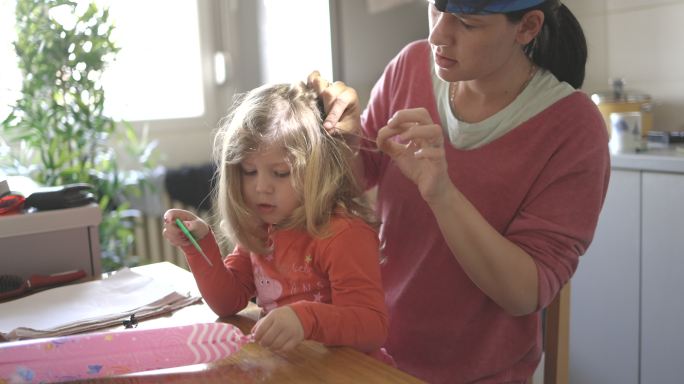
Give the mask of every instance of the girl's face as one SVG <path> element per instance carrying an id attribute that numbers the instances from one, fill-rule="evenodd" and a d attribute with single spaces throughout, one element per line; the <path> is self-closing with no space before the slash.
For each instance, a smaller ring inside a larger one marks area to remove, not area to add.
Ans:
<path id="1" fill-rule="evenodd" d="M 480 15 L 452 14 L 447 12 L 441 13 L 432 3 L 428 4 L 429 9 L 430 33 L 429 38 L 435 63 L 435 69 L 438 76 L 448 82 L 465 81 L 485 77 L 495 73 L 502 68 L 510 61 L 514 54 L 521 54 L 520 46 L 516 41 L 516 37 L 518 25 L 510 23 L 504 14 Z"/>
<path id="2" fill-rule="evenodd" d="M 287 153 L 283 148 L 276 146 L 268 146 L 250 154 L 240 163 L 242 191 L 247 206 L 264 222 L 270 224 L 277 224 L 290 216 L 294 209 L 301 205 L 300 197 L 293 187 L 290 164 L 286 161 Z"/>

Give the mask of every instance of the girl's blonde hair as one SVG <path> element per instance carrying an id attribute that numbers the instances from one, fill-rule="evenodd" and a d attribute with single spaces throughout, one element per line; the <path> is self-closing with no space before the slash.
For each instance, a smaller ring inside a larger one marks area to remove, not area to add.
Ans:
<path id="1" fill-rule="evenodd" d="M 336 211 L 358 216 L 370 224 L 375 224 L 372 211 L 362 198 L 362 192 L 355 180 L 350 162 L 351 151 L 342 138 L 328 134 L 322 126 L 321 113 L 317 106 L 317 94 L 303 83 L 264 85 L 238 97 L 228 115 L 223 119 L 214 141 L 214 159 L 217 166 L 218 182 L 214 191 L 215 206 L 222 220 L 222 235 L 256 253 L 263 254 L 269 252 L 266 227 L 260 223 L 252 211 L 248 208 L 242 195 L 241 162 L 249 154 L 270 146 L 281 146 L 285 149 L 291 170 L 293 186 L 301 198 L 302 204 L 282 223 L 278 223 L 278 228 L 295 228 L 305 230 L 314 236 L 325 236 L 330 218 Z"/>

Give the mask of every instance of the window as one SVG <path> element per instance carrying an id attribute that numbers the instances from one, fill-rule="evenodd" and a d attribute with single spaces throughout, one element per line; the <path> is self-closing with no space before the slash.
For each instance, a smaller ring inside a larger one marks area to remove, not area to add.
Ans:
<path id="1" fill-rule="evenodd" d="M 122 49 L 117 55 L 116 60 L 104 74 L 103 83 L 107 96 L 105 111 L 113 117 L 131 121 L 184 118 L 202 116 L 205 110 L 203 90 L 198 11 L 197 0 L 176 0 L 172 4 L 164 0 L 100 0 L 101 5 L 110 8 L 110 15 L 116 26 L 112 38 Z"/>
<path id="2" fill-rule="evenodd" d="M 116 25 L 112 38 L 122 49 L 104 73 L 103 84 L 107 95 L 105 110 L 112 118 L 135 121 L 196 117 L 204 115 L 205 103 L 203 90 L 198 11 L 197 0 L 176 0 L 171 7 L 164 0 L 98 0 L 98 6 L 110 8 L 110 18 Z M 10 110 L 6 107 L 16 99 L 21 86 L 19 70 L 16 66 L 14 49 L 11 43 L 16 37 L 14 30 L 14 0 L 0 0 L 0 55 L 0 70 L 3 75 L 0 81 L 0 100 L 3 107 L 3 117 Z M 52 15 L 61 22 L 67 23 L 72 15 L 56 12 Z"/>
<path id="3" fill-rule="evenodd" d="M 316 68 L 327 78 L 332 79 L 332 61 L 328 0 L 262 0 L 256 3 L 249 0 L 178 0 L 171 2 L 160 0 L 95 0 L 99 6 L 109 7 L 111 20 L 115 22 L 114 39 L 122 49 L 104 73 L 103 83 L 106 92 L 105 111 L 113 117 L 130 122 L 138 128 L 148 127 L 151 138 L 159 140 L 159 146 L 165 157 L 163 164 L 171 166 L 208 161 L 213 131 L 232 101 L 234 92 L 244 92 L 264 82 L 288 82 L 302 80 Z M 19 96 L 21 80 L 12 43 L 16 36 L 14 30 L 14 0 L 0 0 L 0 120 L 9 114 L 9 107 Z M 87 4 L 88 0 L 75 0 Z"/>
<path id="4" fill-rule="evenodd" d="M 304 79 L 312 70 L 319 70 L 326 79 L 332 79 L 331 33 L 328 1 L 316 0 L 262 0 L 261 5 L 261 25 L 262 69 L 262 79 L 266 82 L 292 82 Z"/>
<path id="5" fill-rule="evenodd" d="M 14 12 L 14 0 L 0 0 L 0 120 L 4 119 L 10 111 L 9 106 L 19 97 L 19 93 L 21 86 L 21 75 L 17 65 L 16 57 L 12 43 L 16 38 L 16 34 L 14 28 L 15 21 Z"/>

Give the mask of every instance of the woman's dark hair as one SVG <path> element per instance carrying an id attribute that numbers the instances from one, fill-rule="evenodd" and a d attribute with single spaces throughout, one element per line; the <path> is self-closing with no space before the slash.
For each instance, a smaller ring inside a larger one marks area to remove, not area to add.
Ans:
<path id="1" fill-rule="evenodd" d="M 585 77 L 585 67 L 587 59 L 587 48 L 585 36 L 579 23 L 570 10 L 558 0 L 546 0 L 537 6 L 526 9 L 505 14 L 509 21 L 514 22 L 520 21 L 525 14 L 532 10 L 540 10 L 544 13 L 545 19 L 541 30 L 534 40 L 524 47 L 525 52 L 537 66 L 549 70 L 560 81 L 565 81 L 578 90 L 582 85 Z"/>
<path id="2" fill-rule="evenodd" d="M 575 88 L 580 88 L 584 81 L 587 56 L 587 48 L 585 36 L 579 23 L 570 10 L 558 0 L 545 0 L 538 5 L 521 10 L 509 12 L 504 14 L 510 22 L 519 22 L 525 14 L 533 10 L 541 10 L 544 14 L 544 23 L 540 32 L 534 40 L 524 47 L 525 52 L 537 66 L 550 71 L 558 80 L 566 82 Z M 464 0 L 460 1 L 434 0 L 437 9 L 445 9 L 448 3 L 453 6 L 460 3 L 464 8 L 464 13 L 488 13 L 487 8 L 491 6 L 496 9 L 497 3 L 503 3 L 505 0 Z"/>

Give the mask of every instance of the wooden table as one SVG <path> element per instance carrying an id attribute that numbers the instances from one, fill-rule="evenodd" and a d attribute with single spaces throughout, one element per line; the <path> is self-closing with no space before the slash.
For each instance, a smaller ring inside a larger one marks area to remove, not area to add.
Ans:
<path id="1" fill-rule="evenodd" d="M 253 343 L 248 344 L 239 351 L 227 358 L 208 364 L 201 364 L 87 381 L 101 383 L 356 383 L 422 383 L 422 381 L 349 347 L 327 347 L 314 341 L 305 341 L 293 350 L 283 353 L 274 353 Z M 217 321 L 233 324 L 246 333 L 250 331 L 259 314 L 259 308 L 252 304 L 238 314 L 227 318 L 219 318 L 203 303 L 182 308 L 171 315 L 139 322 L 138 328 L 149 328 Z M 188 291 L 198 292 L 191 273 L 168 262 L 162 262 L 134 268 L 135 272 L 171 282 L 182 292 Z"/>

